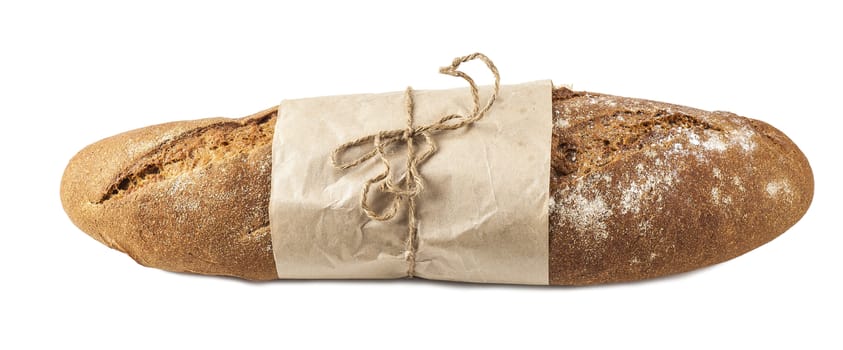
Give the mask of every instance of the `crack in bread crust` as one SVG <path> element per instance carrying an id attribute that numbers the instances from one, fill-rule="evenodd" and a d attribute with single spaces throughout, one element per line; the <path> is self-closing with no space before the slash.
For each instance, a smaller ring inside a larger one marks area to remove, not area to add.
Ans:
<path id="1" fill-rule="evenodd" d="M 582 177 L 599 170 L 603 167 L 620 159 L 624 159 L 635 153 L 645 151 L 650 148 L 650 144 L 674 129 L 686 129 L 723 131 L 721 127 L 682 112 L 661 109 L 650 111 L 616 108 L 596 117 L 571 123 L 565 128 L 555 127 L 553 133 L 552 167 L 556 176 Z M 556 100 L 553 105 L 555 109 L 561 101 Z M 555 113 L 555 118 L 559 117 L 559 113 Z M 557 118 L 554 124 L 559 125 Z"/>
<path id="2" fill-rule="evenodd" d="M 239 121 L 223 122 L 192 130 L 181 135 L 177 138 L 161 144 L 145 155 L 118 177 L 95 204 L 101 204 L 108 200 L 120 198 L 148 184 L 164 180 L 213 162 L 223 161 L 270 143 L 272 139 L 274 123 L 269 122 L 276 116 L 277 111 L 266 115 Z"/>

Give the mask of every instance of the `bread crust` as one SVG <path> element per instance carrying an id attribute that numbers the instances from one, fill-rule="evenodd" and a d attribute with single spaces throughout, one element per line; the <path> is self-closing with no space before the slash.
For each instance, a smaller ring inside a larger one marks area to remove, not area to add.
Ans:
<path id="1" fill-rule="evenodd" d="M 553 284 L 576 285 L 626 281 L 669 275 L 728 260 L 768 242 L 797 222 L 809 207 L 813 193 L 813 178 L 807 159 L 789 138 L 766 123 L 723 112 L 710 112 L 669 104 L 558 88 L 553 93 L 554 128 L 551 148 L 549 281 Z M 125 252 L 140 264 L 172 271 L 234 276 L 252 280 L 277 279 L 270 240 L 268 211 L 271 167 L 271 142 L 277 107 L 238 119 L 217 118 L 161 124 L 116 135 L 86 147 L 70 160 L 62 179 L 61 200 L 67 214 L 80 229 L 109 247 Z"/>
<path id="2" fill-rule="evenodd" d="M 563 100 L 555 100 L 556 120 L 553 135 L 553 168 L 551 182 L 549 275 L 551 284 L 578 285 L 638 280 L 683 272 L 729 260 L 772 240 L 797 222 L 809 207 L 813 193 L 813 178 L 807 159 L 789 138 L 768 124 L 725 112 L 710 112 L 677 105 L 591 93 L 573 93 Z M 578 158 L 575 163 L 569 160 L 572 155 Z"/>
<path id="3" fill-rule="evenodd" d="M 126 253 L 140 264 L 172 271 L 234 276 L 254 280 L 277 279 L 269 232 L 268 206 L 269 200 L 271 164 L 271 141 L 277 109 L 272 108 L 241 119 L 216 118 L 168 123 L 131 131 L 110 137 L 86 147 L 72 158 L 65 171 L 61 186 L 62 203 L 71 220 L 83 231 L 110 247 Z"/>

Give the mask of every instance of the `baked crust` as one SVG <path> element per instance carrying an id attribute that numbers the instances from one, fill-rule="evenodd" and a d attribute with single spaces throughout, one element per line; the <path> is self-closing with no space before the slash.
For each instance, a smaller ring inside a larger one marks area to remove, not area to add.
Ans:
<path id="1" fill-rule="evenodd" d="M 575 285 L 637 280 L 682 272 L 734 258 L 777 237 L 800 219 L 812 201 L 813 177 L 806 158 L 784 134 L 765 123 L 724 112 L 711 112 L 658 102 L 558 89 L 553 94 L 554 127 L 551 151 L 549 281 L 553 284 Z M 240 119 L 217 118 L 169 123 L 126 132 L 100 141 L 81 150 L 68 164 L 61 183 L 61 202 L 72 221 L 85 232 L 110 247 L 124 252 L 143 265 L 173 271 L 232 276 L 254 280 L 277 279 L 271 246 L 268 212 L 271 166 L 271 143 L 277 107 Z"/>
<path id="2" fill-rule="evenodd" d="M 172 271 L 234 276 L 255 280 L 277 279 L 269 232 L 268 206 L 270 190 L 271 142 L 277 108 L 272 108 L 241 119 L 216 118 L 169 123 L 135 130 L 110 137 L 84 148 L 68 164 L 61 185 L 62 203 L 71 220 L 82 230 L 108 246 L 126 253 L 140 264 Z"/>
<path id="3" fill-rule="evenodd" d="M 679 273 L 729 260 L 772 240 L 797 222 L 809 207 L 813 193 L 813 176 L 806 158 L 788 137 L 768 124 L 725 112 L 710 112 L 671 104 L 599 94 L 567 92 L 565 99 L 554 99 L 555 120 L 551 182 L 549 278 L 551 284 L 579 285 L 636 280 Z"/>

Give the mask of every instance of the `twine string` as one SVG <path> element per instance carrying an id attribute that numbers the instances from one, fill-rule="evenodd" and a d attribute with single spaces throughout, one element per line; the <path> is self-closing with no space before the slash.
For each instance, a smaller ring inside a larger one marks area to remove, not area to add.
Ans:
<path id="1" fill-rule="evenodd" d="M 341 170 L 353 168 L 376 156 L 383 166 L 383 171 L 365 181 L 361 189 L 360 200 L 360 207 L 368 218 L 378 221 L 388 221 L 396 216 L 403 201 L 407 201 L 408 232 L 404 253 L 408 266 L 407 276 L 411 278 L 415 275 L 415 260 L 417 233 L 416 197 L 424 190 L 424 182 L 418 168 L 437 151 L 437 146 L 433 139 L 432 134 L 454 130 L 466 127 L 483 118 L 495 102 L 498 96 L 500 85 L 500 77 L 497 68 L 488 57 L 480 53 L 474 53 L 469 55 L 455 58 L 451 65 L 440 68 L 439 73 L 464 79 L 470 86 L 472 96 L 473 108 L 470 115 L 448 114 L 431 124 L 415 126 L 413 90 L 410 86 L 404 92 L 407 125 L 404 129 L 384 130 L 347 142 L 334 149 L 331 155 L 331 161 L 334 167 Z M 468 75 L 458 69 L 461 64 L 475 59 L 482 60 L 494 76 L 494 91 L 486 103 L 481 108 L 479 91 L 474 80 Z M 392 167 L 385 150 L 392 145 L 403 142 L 406 146 L 406 167 L 397 181 Z M 369 197 L 374 184 L 380 192 L 391 196 L 390 204 L 380 212 L 372 208 Z M 356 158 L 344 163 L 339 160 L 346 151 L 367 144 L 371 144 L 371 150 Z M 427 147 L 422 153 L 417 152 L 417 138 Z"/>

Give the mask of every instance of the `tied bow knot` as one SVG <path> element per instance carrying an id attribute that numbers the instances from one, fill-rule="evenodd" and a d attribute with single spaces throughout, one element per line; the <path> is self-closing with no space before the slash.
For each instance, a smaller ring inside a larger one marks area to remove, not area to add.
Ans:
<path id="1" fill-rule="evenodd" d="M 449 114 L 430 124 L 415 127 L 413 91 L 411 87 L 407 87 L 404 94 L 407 125 L 402 129 L 380 131 L 348 142 L 337 147 L 331 154 L 331 162 L 335 168 L 343 170 L 356 167 L 371 158 L 377 157 L 383 166 L 383 171 L 365 181 L 361 189 L 360 206 L 368 218 L 378 221 L 386 221 L 396 217 L 402 202 L 407 201 L 408 232 L 404 254 L 408 264 L 407 276 L 414 277 L 417 228 L 416 207 L 416 199 L 425 187 L 418 168 L 438 150 L 431 134 L 464 128 L 483 118 L 497 99 L 500 83 L 499 71 L 488 57 L 480 53 L 475 53 L 470 55 L 455 58 L 450 66 L 440 68 L 440 73 L 462 78 L 469 84 L 472 96 L 473 108 L 470 115 Z M 494 92 L 481 109 L 478 89 L 472 77 L 457 69 L 461 64 L 476 59 L 483 61 L 495 77 Z M 386 154 L 386 148 L 398 143 L 404 143 L 406 147 L 406 166 L 399 180 L 394 179 L 393 168 Z M 372 187 L 377 184 L 379 191 L 392 197 L 391 202 L 384 210 L 378 211 L 372 208 L 369 197 Z M 372 144 L 372 149 L 355 159 L 344 163 L 339 160 L 346 151 L 365 144 Z M 426 149 L 419 154 L 416 143 L 417 138 L 426 145 Z"/>

